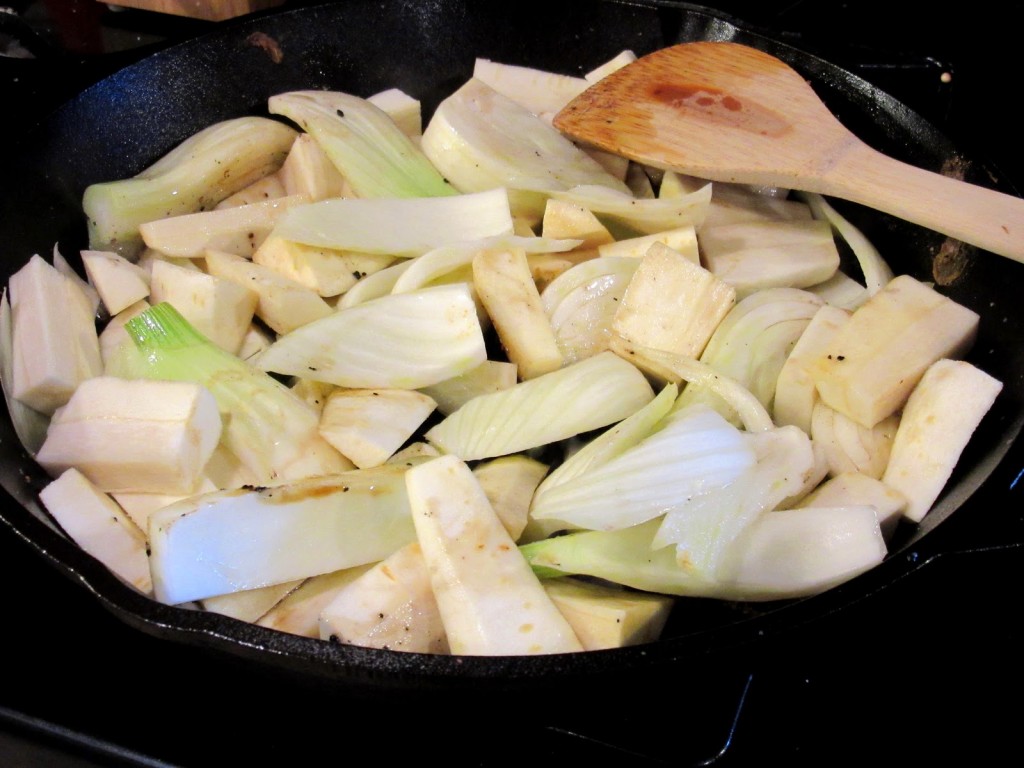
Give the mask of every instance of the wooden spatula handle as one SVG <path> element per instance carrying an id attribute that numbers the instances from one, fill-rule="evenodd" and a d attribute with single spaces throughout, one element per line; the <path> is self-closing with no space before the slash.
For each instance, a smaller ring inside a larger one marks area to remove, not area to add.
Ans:
<path id="1" fill-rule="evenodd" d="M 816 191 L 860 203 L 894 215 L 994 253 L 1024 263 L 1024 199 L 1019 198 L 906 164 L 861 144 L 850 148 L 836 165 L 822 176 L 822 188 Z"/>

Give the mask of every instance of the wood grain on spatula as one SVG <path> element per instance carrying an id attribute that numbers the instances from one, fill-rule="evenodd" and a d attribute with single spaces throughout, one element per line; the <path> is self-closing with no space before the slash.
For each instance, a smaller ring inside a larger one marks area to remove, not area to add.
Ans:
<path id="1" fill-rule="evenodd" d="M 826 107 L 803 77 L 780 59 L 748 46 L 723 41 L 678 44 L 643 57 L 596 83 L 566 106 L 554 119 L 555 127 L 579 141 L 654 166 L 717 181 L 784 187 L 838 197 L 877 209 L 1009 258 L 1024 262 L 1024 200 L 912 166 L 875 151 L 845 128 Z"/>

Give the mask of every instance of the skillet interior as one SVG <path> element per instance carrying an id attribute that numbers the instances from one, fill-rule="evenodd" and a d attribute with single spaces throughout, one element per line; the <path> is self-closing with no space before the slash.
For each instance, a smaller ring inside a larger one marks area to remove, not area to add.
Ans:
<path id="1" fill-rule="evenodd" d="M 364 95 L 396 86 L 422 99 L 426 113 L 470 75 L 475 56 L 580 74 L 626 48 L 642 53 L 683 40 L 728 39 L 755 45 L 785 59 L 806 75 L 844 123 L 873 146 L 899 158 L 930 169 L 955 168 L 977 183 L 992 184 L 983 165 L 961 157 L 947 139 L 910 111 L 847 72 L 737 27 L 718 15 L 685 5 L 596 2 L 552 6 L 543 25 L 514 7 L 384 1 L 344 3 L 264 15 L 222 27 L 204 38 L 163 51 L 94 86 L 49 118 L 5 167 L 6 178 L 33 178 L 33 184 L 0 200 L 1 222 L 19 222 L 8 235 L 4 279 L 32 253 L 48 253 L 56 241 L 67 256 L 86 243 L 79 199 L 88 183 L 132 175 L 186 137 L 217 119 L 262 112 L 268 96 L 288 89 L 325 87 Z M 135 594 L 49 527 L 34 495 L 46 480 L 39 468 L 21 454 L 7 418 L 0 425 L 3 486 L 10 496 L 0 513 L 5 522 L 64 573 L 83 585 L 122 620 L 160 637 L 206 647 L 291 674 L 366 683 L 383 688 L 467 685 L 483 678 L 496 684 L 531 687 L 547 681 L 609 672 L 624 676 L 687 660 L 725 647 L 749 645 L 761 634 L 782 631 L 858 601 L 907 574 L 934 554 L 928 534 L 956 510 L 969 507 L 977 514 L 1000 502 L 1006 468 L 983 486 L 1021 430 L 1024 357 L 1012 340 L 1021 338 L 1024 322 L 1012 290 L 1021 266 L 968 248 L 949 249 L 941 236 L 854 206 L 841 206 L 899 270 L 937 281 L 952 297 L 981 312 L 982 324 L 973 360 L 1007 384 L 1002 398 L 962 461 L 951 490 L 921 526 L 901 533 L 894 556 L 869 574 L 816 598 L 778 605 L 741 606 L 681 600 L 661 642 L 646 648 L 543 658 L 452 659 L 339 647 L 246 625 L 222 617 L 160 606 Z M 283 54 L 277 62 L 264 44 L 268 37 Z"/>

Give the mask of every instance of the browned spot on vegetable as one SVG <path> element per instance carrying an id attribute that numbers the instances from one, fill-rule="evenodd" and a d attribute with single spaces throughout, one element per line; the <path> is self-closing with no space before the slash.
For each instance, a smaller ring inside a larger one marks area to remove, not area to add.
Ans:
<path id="1" fill-rule="evenodd" d="M 337 492 L 343 492 L 349 489 L 341 483 L 330 482 L 314 485 L 282 486 L 274 487 L 267 492 L 264 497 L 266 501 L 272 501 L 282 504 L 288 504 L 310 499 L 327 497 Z"/>
<path id="2" fill-rule="evenodd" d="M 283 52 L 280 46 L 276 40 L 265 33 L 261 32 L 253 32 L 247 39 L 247 44 L 260 48 L 265 51 L 273 63 L 278 64 L 283 60 Z"/>

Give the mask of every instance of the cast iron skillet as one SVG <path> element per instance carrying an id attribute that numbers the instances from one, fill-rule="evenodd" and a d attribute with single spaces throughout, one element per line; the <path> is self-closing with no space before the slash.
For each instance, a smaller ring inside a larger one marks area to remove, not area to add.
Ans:
<path id="1" fill-rule="evenodd" d="M 426 113 L 471 75 L 475 56 L 577 75 L 587 71 L 627 48 L 641 54 L 679 41 L 736 40 L 776 54 L 804 73 L 844 124 L 876 148 L 916 165 L 962 175 L 978 184 L 995 185 L 989 167 L 963 156 L 927 122 L 859 78 L 825 62 L 743 29 L 714 13 L 688 4 L 603 2 L 550 4 L 542 24 L 510 3 L 487 5 L 448 1 L 428 4 L 399 0 L 347 2 L 255 16 L 158 53 L 103 80 L 57 111 L 10 158 L 2 178 L 32 180 L 0 201 L 5 241 L 3 281 L 33 253 L 49 254 L 55 242 L 68 257 L 86 244 L 80 198 L 87 184 L 133 175 L 188 136 L 218 119 L 264 113 L 268 96 L 290 89 L 329 88 L 364 96 L 395 86 L 421 99 Z M 1024 416 L 1024 312 L 1014 292 L 1024 276 L 1021 265 L 947 241 L 939 235 L 849 204 L 839 208 L 866 232 L 896 269 L 936 283 L 942 291 L 981 313 L 981 327 L 972 360 L 1005 383 L 1005 390 L 966 452 L 945 495 L 921 525 L 897 532 L 890 557 L 878 568 L 821 596 L 782 603 L 745 605 L 680 599 L 661 641 L 643 647 L 548 657 L 461 658 L 407 654 L 336 645 L 264 629 L 212 614 L 164 606 L 136 594 L 62 536 L 50 522 L 35 496 L 49 478 L 20 449 L 7 416 L 0 422 L 1 480 L 5 491 L 0 518 L 41 555 L 128 624 L 165 639 L 201 647 L 299 679 L 336 682 L 377 691 L 487 686 L 528 691 L 572 681 L 643 679 L 725 648 L 743 648 L 871 597 L 941 554 L 933 530 L 950 519 L 999 513 L 1009 502 L 1009 483 L 1019 470 L 1019 433 Z"/>

